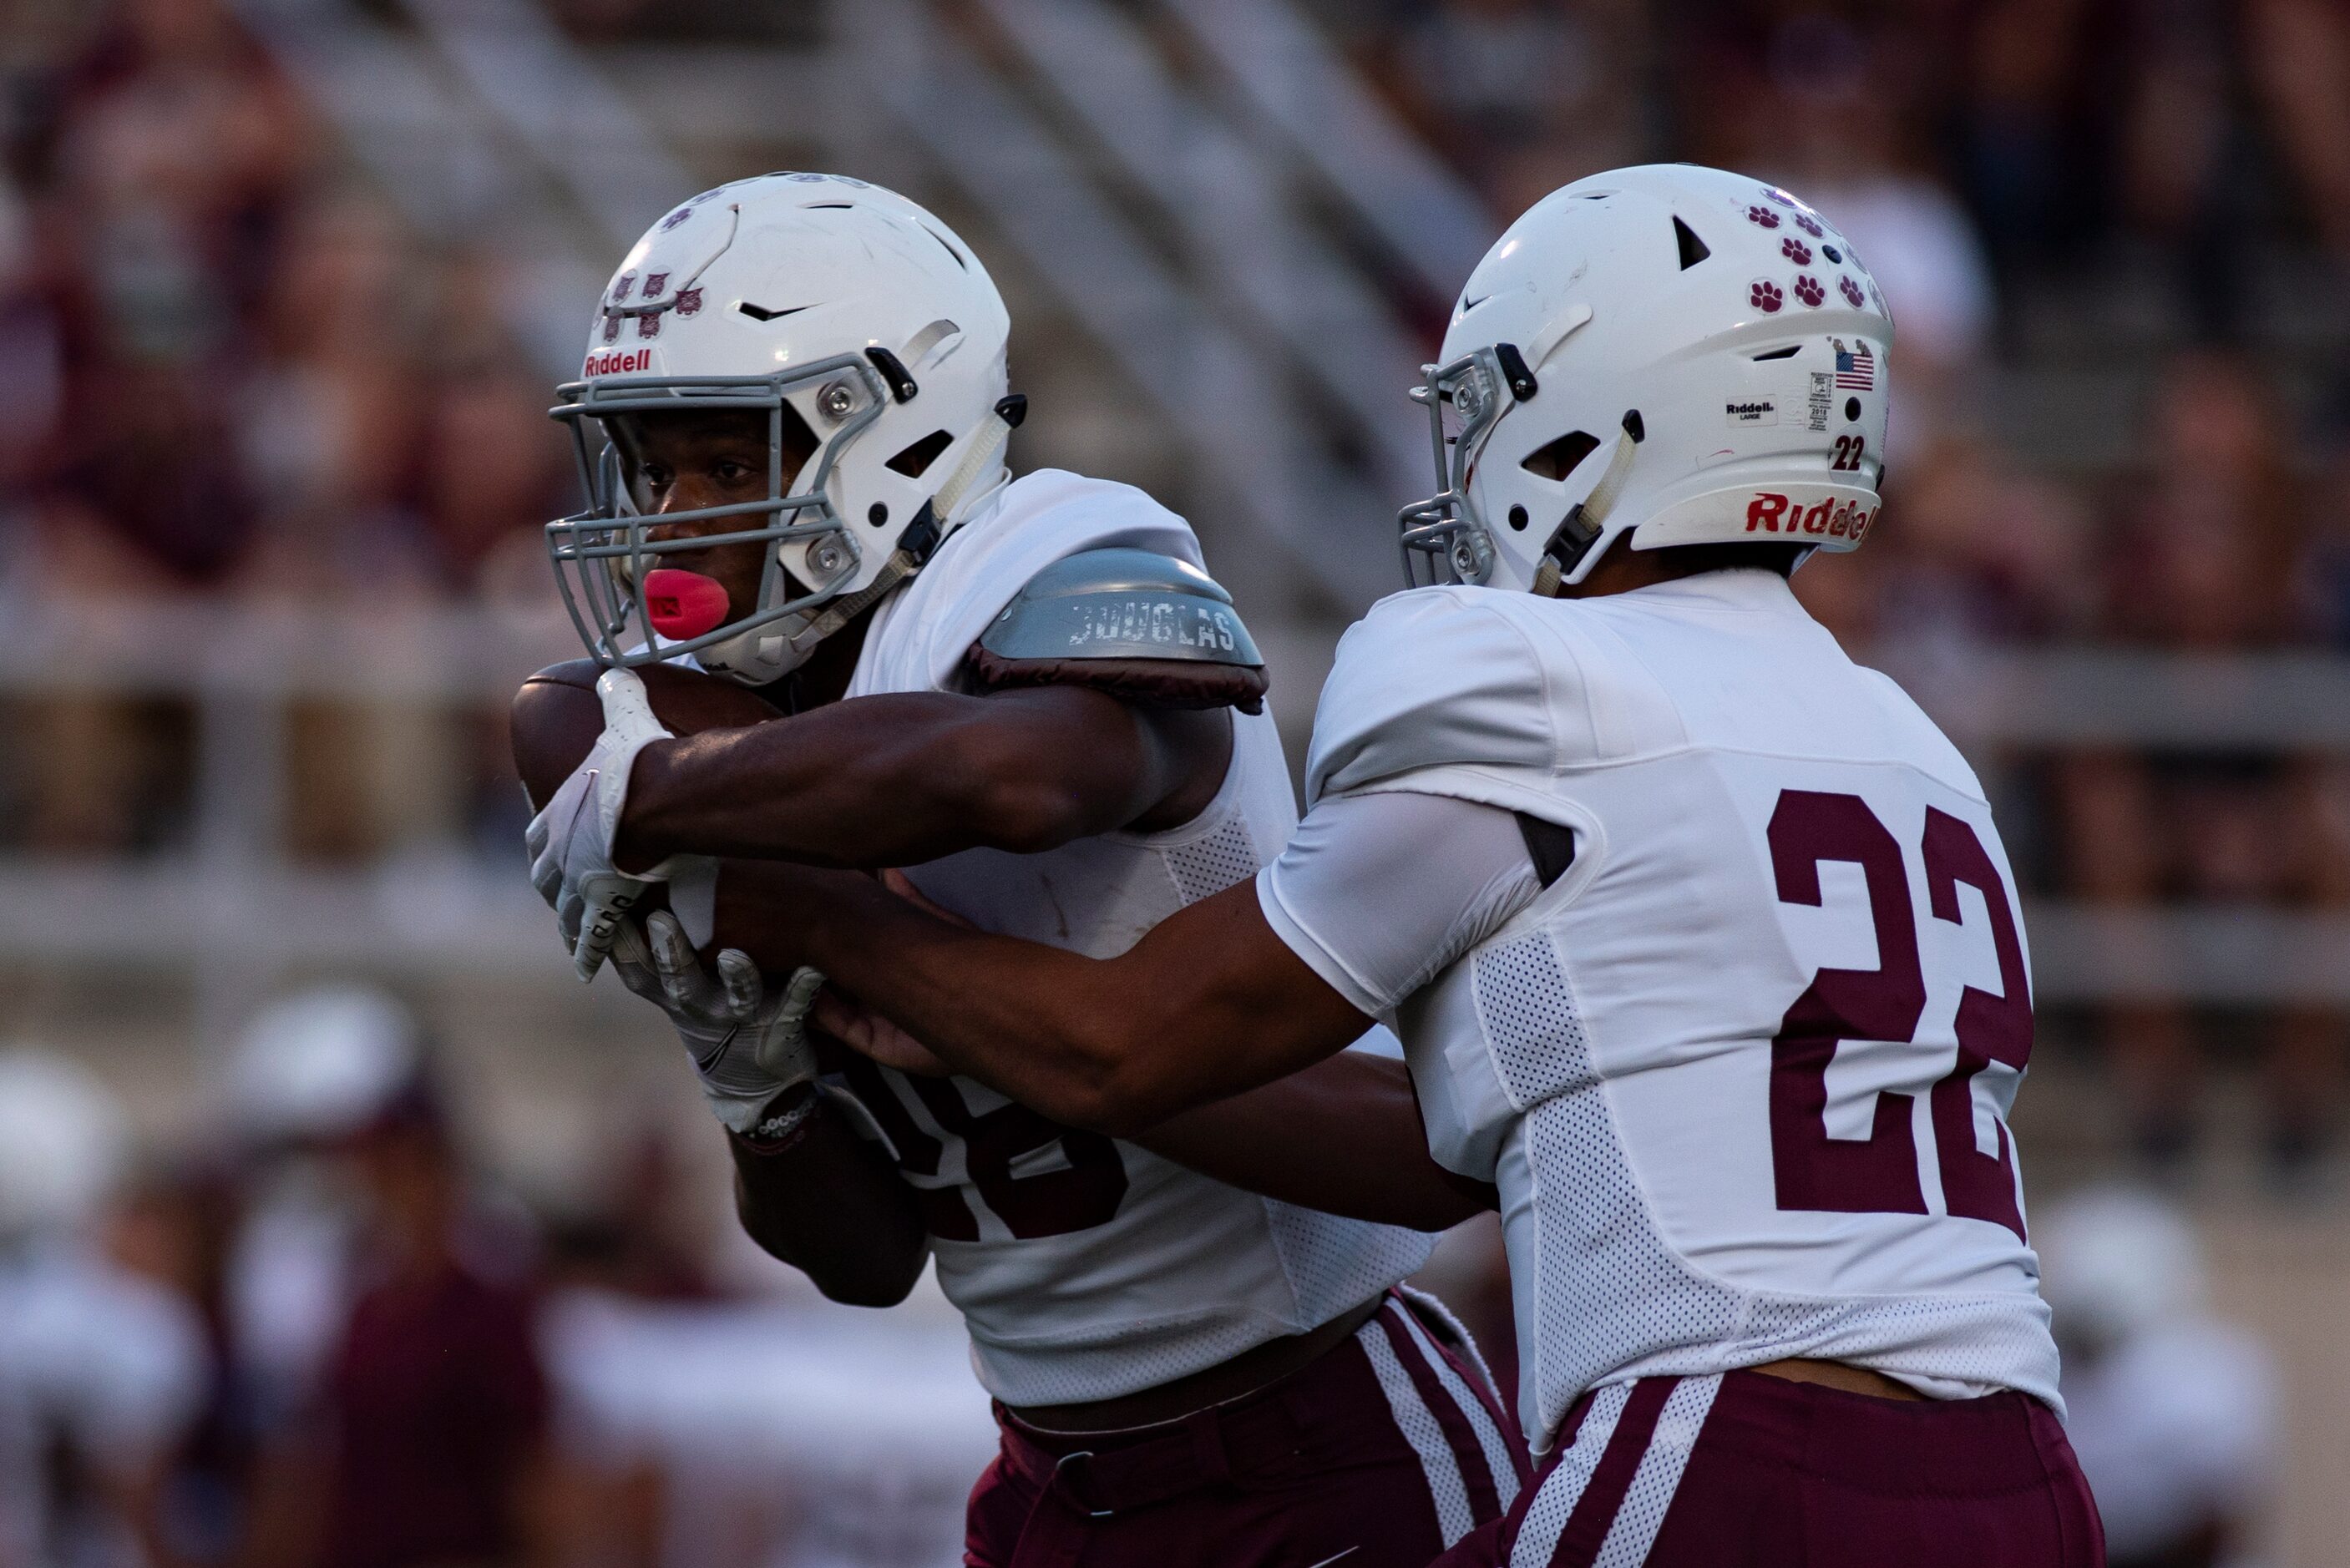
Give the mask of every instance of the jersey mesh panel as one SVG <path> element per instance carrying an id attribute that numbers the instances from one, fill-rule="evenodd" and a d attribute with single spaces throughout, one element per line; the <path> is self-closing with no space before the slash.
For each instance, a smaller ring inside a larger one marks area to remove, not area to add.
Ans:
<path id="1" fill-rule="evenodd" d="M 1264 1200 L 1268 1229 L 1297 1300 L 1300 1317 L 1316 1324 L 1377 1295 L 1425 1263 L 1435 1244 L 1433 1236 L 1403 1229 L 1341 1218 L 1270 1199 Z"/>
<path id="2" fill-rule="evenodd" d="M 1708 1279 L 1685 1265 L 1660 1235 L 1623 1150 L 1555 943 L 1537 931 L 1478 953 L 1473 962 L 1478 1012 L 1505 1089 L 1526 1112 L 1526 1156 L 1534 1175 L 1540 1256 L 1540 1313 L 1532 1347 L 1537 1403 L 1531 1436 L 1550 1430 L 1585 1387 L 1627 1376 L 1712 1374 L 1788 1356 L 1820 1355 L 1967 1383 L 2018 1386 L 2017 1368 L 2046 1361 L 2044 1375 L 2019 1386 L 2053 1400 L 2055 1367 L 2043 1338 L 2004 1296 L 1859 1296 L 1823 1301 L 1755 1293 Z"/>
<path id="3" fill-rule="evenodd" d="M 1162 852 L 1185 904 L 1199 902 L 1254 876 L 1262 863 L 1245 820 L 1236 815 L 1198 841 L 1166 847 Z"/>

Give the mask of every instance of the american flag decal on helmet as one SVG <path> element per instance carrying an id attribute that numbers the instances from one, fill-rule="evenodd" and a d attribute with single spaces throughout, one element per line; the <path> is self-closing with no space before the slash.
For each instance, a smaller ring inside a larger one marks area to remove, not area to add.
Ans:
<path id="1" fill-rule="evenodd" d="M 1835 357 L 1835 385 L 1841 389 L 1873 390 L 1876 368 L 1874 357 L 1865 342 L 1857 344 L 1849 351 L 1837 340 Z"/>

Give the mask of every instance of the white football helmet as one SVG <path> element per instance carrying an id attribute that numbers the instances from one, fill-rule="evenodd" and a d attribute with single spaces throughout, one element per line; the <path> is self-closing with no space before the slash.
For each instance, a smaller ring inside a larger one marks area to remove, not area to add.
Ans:
<path id="1" fill-rule="evenodd" d="M 2032 1242 L 2043 1257 L 2042 1293 L 2054 1314 L 2059 1334 L 2104 1348 L 2125 1344 L 2154 1329 L 2200 1314 L 2207 1307 L 2209 1279 L 2203 1251 L 2194 1230 L 2178 1207 L 2152 1191 L 2120 1184 L 2099 1184 L 2067 1195 L 2044 1214 L 2034 1214 Z"/>
<path id="2" fill-rule="evenodd" d="M 1007 309 L 978 257 L 940 220 L 899 194 L 848 177 L 783 171 L 738 182 L 698 195 L 657 222 L 628 254 L 599 301 L 580 380 L 562 386 L 553 415 L 568 425 L 589 494 L 588 510 L 548 525 L 549 545 L 568 609 L 592 654 L 607 665 L 636 665 L 691 651 L 704 667 L 752 685 L 775 680 L 805 660 L 822 639 L 920 568 L 975 500 L 1003 478 L 1002 444 L 1025 405 L 1006 394 Z M 631 467 L 607 421 L 681 408 L 765 410 L 770 416 L 767 500 L 645 516 Z M 747 539 L 770 545 L 756 610 L 687 637 L 663 635 L 645 583 L 662 554 Z M 649 528 L 719 517 L 741 524 L 723 535 L 650 542 Z M 815 439 L 814 455 L 795 472 L 783 472 L 782 453 L 793 421 Z"/>
<path id="3" fill-rule="evenodd" d="M 416 1079 L 423 1065 L 423 1038 L 417 1018 L 402 1002 L 372 986 L 337 982 L 304 989 L 272 1002 L 249 1023 L 229 1062 L 225 1086 L 232 1111 L 244 1136 L 256 1144 L 340 1137 L 366 1124 Z"/>
<path id="4" fill-rule="evenodd" d="M 1407 579 L 1493 584 L 1547 594 L 1583 578 L 1621 532 L 1631 531 L 1634 549 L 1720 542 L 1793 543 L 1837 552 L 1857 547 L 1877 511 L 1892 324 L 1877 285 L 1833 223 L 1779 188 L 1726 171 L 1689 165 L 1645 165 L 1592 176 L 1551 193 L 1522 216 L 1486 254 L 1462 290 L 1436 364 L 1412 395 L 1430 410 L 1440 493 L 1400 514 Z"/>
<path id="5" fill-rule="evenodd" d="M 70 1232 L 93 1217 L 127 1166 L 130 1147 L 121 1106 L 113 1094 L 80 1063 L 37 1046 L 14 1044 L 0 1050 L 0 1247 L 42 1232 Z"/>

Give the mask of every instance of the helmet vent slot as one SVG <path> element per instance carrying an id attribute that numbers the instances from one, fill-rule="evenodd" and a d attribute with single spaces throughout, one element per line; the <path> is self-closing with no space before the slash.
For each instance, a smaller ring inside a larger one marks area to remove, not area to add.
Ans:
<path id="1" fill-rule="evenodd" d="M 1522 468 L 1538 477 L 1553 481 L 1563 481 L 1600 444 L 1597 438 L 1578 430 L 1559 437 L 1539 448 L 1522 461 Z"/>
<path id="2" fill-rule="evenodd" d="M 1802 345 L 1792 345 L 1783 348 L 1757 354 L 1752 357 L 1754 362 L 1780 360 L 1792 358 L 1801 351 Z"/>
<path id="3" fill-rule="evenodd" d="M 845 202 L 809 203 L 802 210 L 851 210 L 855 203 Z"/>
<path id="4" fill-rule="evenodd" d="M 921 225 L 926 233 L 930 234 L 954 260 L 960 268 L 968 272 L 970 265 L 966 258 L 941 234 L 926 225 Z"/>
<path id="5" fill-rule="evenodd" d="M 908 478 L 917 478 L 931 465 L 953 441 L 949 431 L 940 429 L 910 444 L 887 461 L 886 467 Z"/>
<path id="6" fill-rule="evenodd" d="M 918 369 L 927 369 L 931 353 L 949 338 L 960 335 L 960 326 L 952 320 L 941 318 L 933 321 L 918 332 L 905 346 L 902 351 L 903 358 Z"/>
<path id="7" fill-rule="evenodd" d="M 739 312 L 755 320 L 765 322 L 786 317 L 810 307 L 806 306 L 775 309 L 762 306 L 748 301 L 741 301 L 736 305 Z"/>
<path id="8" fill-rule="evenodd" d="M 1677 214 L 1672 220 L 1676 236 L 1680 268 L 1685 271 L 1709 257 L 1710 249 L 1704 243 Z"/>

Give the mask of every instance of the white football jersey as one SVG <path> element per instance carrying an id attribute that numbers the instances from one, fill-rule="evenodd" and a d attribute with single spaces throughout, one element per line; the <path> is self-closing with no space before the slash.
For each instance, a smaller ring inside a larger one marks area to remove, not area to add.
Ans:
<path id="1" fill-rule="evenodd" d="M 906 1178 L 922 1196 L 943 1290 L 966 1317 L 980 1379 L 994 1396 L 1015 1406 L 1112 1398 L 1201 1370 L 1264 1341 L 1313 1329 L 1417 1270 L 1433 1244 L 1423 1233 L 1334 1217 L 1243 1192 L 1106 1136 L 1063 1127 L 969 1078 L 917 1079 L 860 1063 L 851 1080 L 889 1134 Z M 1103 834 L 1034 856 L 973 849 L 908 871 L 925 895 L 980 927 L 1098 957 L 1116 956 L 1175 910 L 1248 878 L 1279 849 L 1297 819 L 1285 763 L 1271 717 L 1234 713 L 1233 759 L 1218 796 L 1193 822 L 1161 835 Z M 1133 487 L 1045 470 L 1009 483 L 981 502 L 920 576 L 878 611 L 847 694 L 966 690 L 962 660 L 985 627 L 1038 571 L 1077 551 L 1116 546 L 1147 549 L 1201 565 L 1198 543 L 1185 522 Z"/>
<path id="2" fill-rule="evenodd" d="M 1618 596 L 1561 602 L 1478 587 L 1427 588 L 1382 600 L 1343 640 L 1316 718 L 1307 802 L 1367 791 L 1422 791 L 1528 814 L 1574 829 L 1575 857 L 1556 881 L 1394 1009 L 1439 1160 L 1499 1184 L 1521 1338 L 1523 1423 L 1540 1446 L 1586 1388 L 1648 1375 L 1706 1375 L 1786 1357 L 1824 1357 L 1873 1368 L 1939 1397 L 2017 1388 L 2057 1407 L 2057 1360 L 2026 1239 L 2013 1144 L 2004 1122 L 2031 1047 L 2029 977 L 2012 877 L 1977 780 L 1957 752 L 1892 680 L 1854 664 L 1773 573 L 1717 572 Z"/>
<path id="3" fill-rule="evenodd" d="M 203 1324 L 184 1298 L 73 1241 L 48 1238 L 0 1250 L 0 1563 L 146 1563 L 130 1526 L 104 1490 L 57 1486 L 60 1446 L 102 1474 L 136 1476 L 166 1458 L 197 1412 L 209 1378 Z"/>

